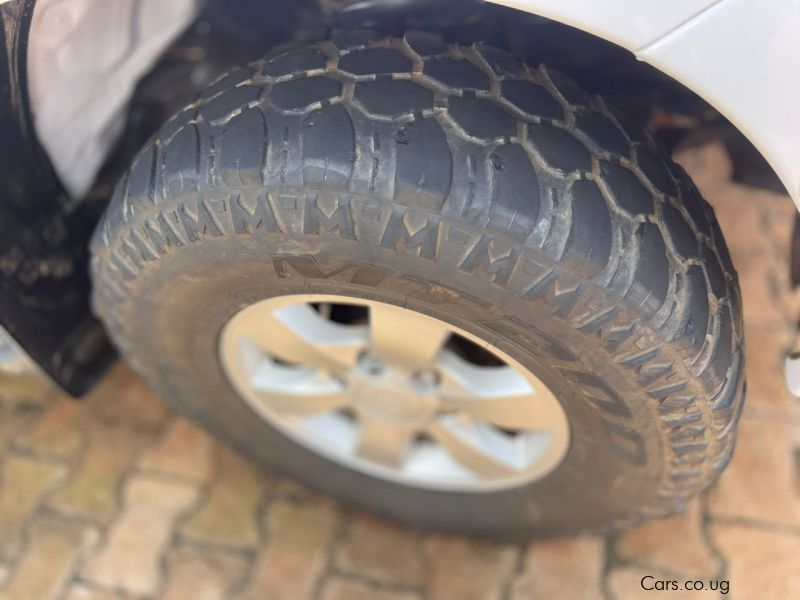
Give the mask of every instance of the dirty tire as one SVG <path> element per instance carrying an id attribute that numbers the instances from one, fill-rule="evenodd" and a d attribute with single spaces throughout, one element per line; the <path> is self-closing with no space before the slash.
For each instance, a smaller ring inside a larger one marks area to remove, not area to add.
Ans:
<path id="1" fill-rule="evenodd" d="M 531 67 L 492 47 L 444 45 L 434 36 L 413 33 L 341 49 L 332 42 L 291 49 L 227 74 L 164 126 L 140 153 L 118 187 L 93 240 L 94 305 L 124 357 L 177 409 L 258 461 L 348 503 L 419 527 L 516 539 L 530 534 L 617 528 L 680 509 L 718 476 L 731 457 L 744 388 L 741 309 L 737 278 L 712 211 L 683 170 L 675 165 L 642 127 L 629 125 L 600 99 L 584 93 L 564 75 L 545 66 Z M 383 300 L 434 315 L 491 342 L 530 369 L 554 391 L 570 419 L 571 445 L 564 462 L 548 476 L 524 487 L 475 494 L 411 488 L 351 471 L 293 443 L 256 417 L 233 392 L 220 367 L 216 343 L 222 326 L 239 308 L 273 295 L 316 292 Z"/>

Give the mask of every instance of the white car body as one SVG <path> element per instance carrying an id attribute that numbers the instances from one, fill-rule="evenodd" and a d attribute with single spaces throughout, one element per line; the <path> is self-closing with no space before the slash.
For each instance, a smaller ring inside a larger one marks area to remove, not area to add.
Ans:
<path id="1" fill-rule="evenodd" d="M 702 97 L 733 123 L 758 149 L 775 170 L 795 202 L 800 208 L 800 0 L 635 0 L 488 0 L 494 3 L 518 9 L 570 25 L 608 40 L 631 51 L 636 57 L 669 75 Z"/>

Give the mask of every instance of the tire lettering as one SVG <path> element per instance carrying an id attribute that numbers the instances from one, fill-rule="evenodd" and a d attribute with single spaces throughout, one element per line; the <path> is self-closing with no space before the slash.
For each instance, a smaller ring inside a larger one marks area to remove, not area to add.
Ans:
<path id="1" fill-rule="evenodd" d="M 439 224 L 438 220 L 428 214 L 425 225 L 412 231 L 406 223 L 406 214 L 407 210 L 403 207 L 395 207 L 391 214 L 386 227 L 381 238 L 380 245 L 387 248 L 398 248 L 401 242 L 408 249 L 419 248 L 419 256 L 424 258 L 435 259 L 436 255 Z"/>
<path id="2" fill-rule="evenodd" d="M 216 201 L 201 198 L 196 201 L 196 210 L 192 211 L 188 208 L 186 203 L 182 203 L 179 208 L 178 214 L 186 236 L 187 241 L 197 241 L 210 232 L 213 236 L 218 237 L 223 235 L 223 231 L 213 215 L 211 208 Z"/>
<path id="3" fill-rule="evenodd" d="M 338 232 L 339 236 L 345 239 L 356 240 L 351 209 L 351 199 L 346 196 L 335 197 L 320 195 L 306 197 L 305 204 L 303 230 L 305 234 L 314 234 L 318 235 L 324 230 L 330 232 Z"/>
<path id="4" fill-rule="evenodd" d="M 264 231 L 276 233 L 281 231 L 266 193 L 259 193 L 252 208 L 245 205 L 244 199 L 241 194 L 232 195 L 229 200 L 232 223 L 236 234 L 251 234 L 262 227 Z"/>
<path id="5" fill-rule="evenodd" d="M 513 246 L 504 254 L 498 256 L 493 236 L 484 234 L 459 266 L 459 269 L 469 272 L 473 272 L 479 267 L 492 276 L 492 282 L 503 286 L 507 285 L 518 259 L 520 253 L 517 247 Z"/>

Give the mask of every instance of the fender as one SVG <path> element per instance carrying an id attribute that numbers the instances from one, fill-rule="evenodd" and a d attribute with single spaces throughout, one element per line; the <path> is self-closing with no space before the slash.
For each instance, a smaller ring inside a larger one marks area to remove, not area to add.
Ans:
<path id="1" fill-rule="evenodd" d="M 488 1 L 558 21 L 596 35 L 627 49 L 639 59 L 662 71 L 702 97 L 733 123 L 758 149 L 776 172 L 796 204 L 800 208 L 800 117 L 800 77 L 800 0 L 671 0 L 638 0 L 634 3 L 623 0 L 489 0 Z"/>

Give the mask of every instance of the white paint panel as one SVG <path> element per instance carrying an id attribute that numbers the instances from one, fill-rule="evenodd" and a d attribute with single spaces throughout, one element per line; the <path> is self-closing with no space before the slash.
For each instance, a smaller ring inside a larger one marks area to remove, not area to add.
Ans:
<path id="1" fill-rule="evenodd" d="M 708 101 L 746 135 L 771 164 L 800 209 L 800 39 L 800 0 L 640 0 L 633 2 L 622 0 L 488 0 L 569 24 L 614 42 L 634 52 L 639 59 L 649 63 L 682 83 Z"/>
<path id="2" fill-rule="evenodd" d="M 726 0 L 638 53 L 639 58 L 657 67 L 695 91 L 718 109 L 752 141 L 773 167 L 796 202 L 800 207 L 800 0 Z"/>
<path id="3" fill-rule="evenodd" d="M 636 50 L 663 36 L 720 0 L 488 0 L 491 2 L 532 13 L 577 27 L 616 43 L 631 50 Z"/>

